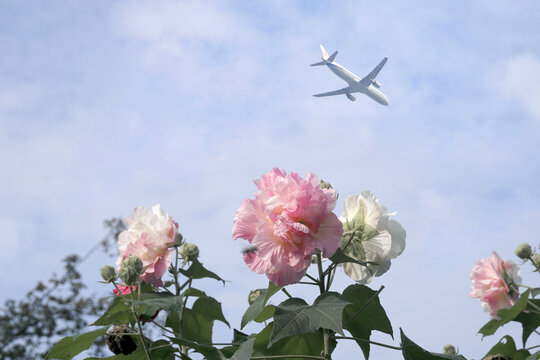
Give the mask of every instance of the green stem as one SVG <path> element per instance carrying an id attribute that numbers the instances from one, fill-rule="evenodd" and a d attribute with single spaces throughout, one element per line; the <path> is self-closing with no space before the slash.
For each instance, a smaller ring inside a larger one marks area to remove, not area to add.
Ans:
<path id="1" fill-rule="evenodd" d="M 383 284 L 379 289 L 363 306 L 350 318 L 343 324 L 343 328 L 344 327 L 350 322 L 356 318 L 369 304 L 375 299 L 384 288 Z"/>
<path id="2" fill-rule="evenodd" d="M 284 288 L 280 289 L 290 298 L 293 298 L 293 296 Z"/>
<path id="3" fill-rule="evenodd" d="M 334 336 L 335 339 L 343 339 L 359 341 L 365 342 L 379 346 L 388 348 L 396 350 L 403 350 L 403 348 L 376 342 L 374 341 L 369 340 L 360 338 L 343 336 Z"/>
<path id="4" fill-rule="evenodd" d="M 530 260 L 530 261 L 535 268 L 537 272 L 538 271 L 540 274 L 540 269 L 538 265 L 537 267 L 537 265 L 533 260 L 532 256 L 530 256 L 529 255 L 528 260 Z"/>
<path id="5" fill-rule="evenodd" d="M 151 356 L 147 348 L 143 332 L 138 313 L 137 313 L 133 304 L 132 302 L 131 307 L 131 309 L 136 319 L 137 324 L 139 331 L 139 335 L 141 339 L 142 345 L 148 360 L 152 360 Z M 134 300 L 133 297 L 133 289 L 131 285 L 129 286 L 130 290 L 131 299 Z"/>
<path id="6" fill-rule="evenodd" d="M 262 359 L 260 360 L 267 359 L 278 359 L 297 358 L 316 359 L 320 359 L 324 360 L 325 358 L 321 356 L 301 355 L 274 355 L 272 356 L 257 356 L 249 358 L 252 360 L 257 360 Z"/>
<path id="7" fill-rule="evenodd" d="M 314 277 L 310 275 L 307 273 L 304 275 L 318 284 L 318 280 Z"/>
<path id="8" fill-rule="evenodd" d="M 154 321 L 152 321 L 153 324 L 159 328 L 176 336 L 176 337 L 180 337 L 178 336 L 180 335 L 175 332 L 161 325 Z"/>
<path id="9" fill-rule="evenodd" d="M 316 249 L 317 265 L 319 276 L 318 282 L 321 295 L 326 292 L 325 285 L 324 273 L 322 267 L 322 260 L 321 251 L 318 249 Z M 324 351 L 323 355 L 324 359 L 329 360 L 331 359 L 331 355 L 329 341 L 329 329 L 323 329 Z"/>
<path id="10" fill-rule="evenodd" d="M 178 277 L 178 265 L 179 251 L 177 246 L 175 249 L 175 255 L 174 276 L 174 280 L 176 292 L 176 296 L 180 295 L 182 289 L 179 284 Z M 185 338 L 184 337 L 183 326 L 183 306 L 182 308 L 178 313 L 179 322 L 178 329 L 177 337 L 181 339 Z M 180 345 L 180 350 L 182 354 L 187 355 L 187 347 L 183 345 Z"/>
<path id="11" fill-rule="evenodd" d="M 297 283 L 302 284 L 312 285 L 319 286 L 319 284 L 314 282 L 308 282 L 300 281 Z"/>

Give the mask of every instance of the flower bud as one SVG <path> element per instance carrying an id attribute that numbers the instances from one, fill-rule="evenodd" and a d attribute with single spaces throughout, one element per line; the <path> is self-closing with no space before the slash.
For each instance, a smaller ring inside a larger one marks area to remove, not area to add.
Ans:
<path id="1" fill-rule="evenodd" d="M 124 325 L 120 326 L 115 326 L 111 332 L 106 336 L 106 342 L 110 350 L 115 354 L 122 354 L 126 355 L 130 354 L 138 348 L 130 335 L 124 335 L 127 333 L 131 333 L 134 331 L 128 327 Z"/>
<path id="2" fill-rule="evenodd" d="M 443 348 L 443 354 L 457 354 L 456 348 L 452 345 L 450 344 L 446 344 Z"/>
<path id="3" fill-rule="evenodd" d="M 534 265 L 538 268 L 540 268 L 540 254 L 536 253 L 537 254 L 532 255 L 532 261 Z"/>
<path id="4" fill-rule="evenodd" d="M 175 242 L 171 245 L 168 247 L 178 247 L 182 245 L 183 241 L 183 236 L 182 234 L 178 232 L 177 235 Z"/>
<path id="5" fill-rule="evenodd" d="M 515 254 L 520 258 L 524 260 L 528 259 L 531 255 L 532 253 L 532 249 L 530 245 L 526 243 L 523 243 L 518 246 L 517 246 L 515 250 Z"/>
<path id="6" fill-rule="evenodd" d="M 192 243 L 186 242 L 181 246 L 179 251 L 181 256 L 184 260 L 192 261 L 198 258 L 199 254 L 199 250 L 198 246 Z"/>
<path id="7" fill-rule="evenodd" d="M 131 286 L 135 285 L 139 280 L 140 275 L 142 272 L 143 263 L 139 258 L 131 254 L 127 259 L 125 257 L 122 263 L 119 272 L 119 277 L 123 280 L 126 285 Z"/>
<path id="8" fill-rule="evenodd" d="M 100 274 L 104 281 L 108 283 L 112 282 L 116 280 L 117 276 L 115 268 L 109 265 L 104 265 L 100 270 Z"/>
<path id="9" fill-rule="evenodd" d="M 323 180 L 320 180 L 320 188 L 323 189 L 333 189 L 330 183 L 327 182 Z"/>
<path id="10" fill-rule="evenodd" d="M 259 297 L 261 293 L 260 290 L 251 290 L 248 297 L 248 301 L 250 305 Z"/>

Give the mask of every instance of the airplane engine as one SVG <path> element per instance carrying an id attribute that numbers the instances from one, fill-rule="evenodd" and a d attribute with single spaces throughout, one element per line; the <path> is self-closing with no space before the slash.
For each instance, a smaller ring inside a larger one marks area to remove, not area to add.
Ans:
<path id="1" fill-rule="evenodd" d="M 354 102 L 356 99 L 354 96 L 348 93 L 346 93 L 347 98 L 351 101 Z"/>
<path id="2" fill-rule="evenodd" d="M 373 80 L 372 83 L 376 88 L 380 88 L 382 85 L 381 83 L 375 80 Z"/>

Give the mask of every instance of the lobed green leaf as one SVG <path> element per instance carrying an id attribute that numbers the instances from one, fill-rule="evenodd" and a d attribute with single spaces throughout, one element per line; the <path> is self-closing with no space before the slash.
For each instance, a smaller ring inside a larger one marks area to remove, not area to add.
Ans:
<path id="1" fill-rule="evenodd" d="M 506 334 L 495 346 L 493 346 L 490 350 L 485 356 L 486 357 L 490 355 L 501 355 L 505 357 L 510 358 L 513 360 L 524 360 L 531 355 L 527 350 L 523 349 L 519 350 L 516 349 L 515 343 L 512 337 Z"/>
<path id="2" fill-rule="evenodd" d="M 248 307 L 241 320 L 241 329 L 245 327 L 248 323 L 255 319 L 263 310 L 268 300 L 276 293 L 284 287 L 277 286 L 270 281 L 267 289 L 256 289 L 260 292 L 260 296 Z"/>
<path id="3" fill-rule="evenodd" d="M 136 321 L 130 308 L 128 307 L 120 296 L 115 296 L 113 301 L 103 315 L 99 318 L 91 325 L 95 326 L 116 325 L 121 325 L 119 324 L 127 325 L 134 324 Z"/>
<path id="4" fill-rule="evenodd" d="M 106 334 L 108 327 L 105 327 L 86 333 L 74 336 L 66 337 L 61 340 L 56 344 L 54 346 L 47 355 L 46 359 L 54 359 L 69 360 L 90 347 L 94 343 L 97 338 Z"/>
<path id="5" fill-rule="evenodd" d="M 522 311 L 526 309 L 527 305 L 528 298 L 531 291 L 527 290 L 522 294 L 517 302 L 510 308 L 506 309 L 502 309 L 497 312 L 498 319 L 492 319 L 481 328 L 478 333 L 482 334 L 483 337 L 494 334 L 498 328 L 511 321 L 515 319 Z"/>
<path id="6" fill-rule="evenodd" d="M 405 360 L 442 360 L 446 359 L 457 360 L 467 360 L 461 355 L 453 355 L 449 354 L 433 353 L 425 350 L 413 342 L 407 337 L 405 335 L 402 329 L 400 329 L 401 340 L 401 344 L 403 356 Z"/>
<path id="7" fill-rule="evenodd" d="M 343 320 L 344 328 L 351 333 L 353 337 L 369 340 L 373 330 L 381 331 L 393 337 L 393 330 L 390 322 L 383 308 L 380 303 L 378 295 L 374 298 L 376 291 L 366 286 L 358 284 L 354 284 L 346 288 L 343 292 L 343 297 L 351 303 L 344 308 L 343 315 Z M 356 341 L 361 348 L 366 359 L 369 359 L 370 345 L 369 341 Z"/>
<path id="8" fill-rule="evenodd" d="M 191 265 L 188 269 L 184 270 L 185 269 L 179 269 L 180 273 L 181 273 L 185 276 L 193 279 L 212 278 L 225 283 L 225 281 L 215 273 L 208 270 L 196 259 L 194 259 Z"/>
<path id="9" fill-rule="evenodd" d="M 256 335 L 255 339 L 253 356 L 266 356 L 289 355 L 286 360 L 306 360 L 299 358 L 295 358 L 294 355 L 305 355 L 320 356 L 324 346 L 323 343 L 323 334 L 322 330 L 319 330 L 314 333 L 310 333 L 291 336 L 277 341 L 273 346 L 269 346 L 270 337 L 273 331 L 274 322 L 272 322 Z M 331 340 L 330 345 L 332 351 L 335 348 L 336 344 L 335 340 Z"/>
<path id="10" fill-rule="evenodd" d="M 321 295 L 315 300 L 313 305 L 308 305 L 303 299 L 297 298 L 290 298 L 275 307 L 274 320 L 274 328 L 270 339 L 269 346 L 271 346 L 281 339 L 289 336 L 316 332 L 319 328 L 328 329 L 343 334 L 342 323 L 342 315 L 344 307 L 349 304 L 341 295 L 335 292 L 326 292 Z"/>

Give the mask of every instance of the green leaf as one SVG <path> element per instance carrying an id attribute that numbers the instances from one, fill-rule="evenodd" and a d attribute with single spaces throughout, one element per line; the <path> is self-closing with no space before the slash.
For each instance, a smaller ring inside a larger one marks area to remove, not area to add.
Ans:
<path id="1" fill-rule="evenodd" d="M 66 337 L 59 341 L 50 351 L 47 355 L 46 359 L 56 359 L 69 360 L 71 359 L 83 351 L 88 349 L 95 341 L 99 337 L 104 335 L 107 331 L 108 327 L 105 327 L 86 333 L 74 336 Z"/>
<path id="2" fill-rule="evenodd" d="M 527 304 L 526 308 L 527 312 L 523 311 L 513 320 L 521 323 L 523 328 L 522 335 L 522 339 L 524 347 L 528 338 L 540 325 L 540 315 L 537 309 L 533 306 L 540 307 L 540 300 L 536 299 L 530 299 Z"/>
<path id="3" fill-rule="evenodd" d="M 193 260 L 191 266 L 187 270 L 179 269 L 180 272 L 185 276 L 193 279 L 212 278 L 221 281 L 225 284 L 225 280 L 224 280 L 216 274 L 208 270 L 197 260 L 197 259 Z"/>
<path id="4" fill-rule="evenodd" d="M 540 294 L 540 288 L 533 288 L 531 291 L 531 296 L 534 298 L 538 295 Z"/>
<path id="5" fill-rule="evenodd" d="M 274 306 L 270 305 L 268 305 L 263 308 L 263 309 L 253 320 L 259 323 L 261 323 L 271 318 L 274 314 L 275 310 Z"/>
<path id="6" fill-rule="evenodd" d="M 344 307 L 350 303 L 343 299 L 341 295 L 335 292 L 326 292 L 318 297 L 315 301 L 313 305 L 308 305 L 303 299 L 297 298 L 290 298 L 275 307 L 274 320 L 274 326 L 271 338 L 269 344 L 271 346 L 282 338 L 294 335 L 315 332 L 320 328 L 330 329 L 343 335 L 342 322 L 342 315 Z"/>
<path id="7" fill-rule="evenodd" d="M 400 329 L 402 352 L 405 360 L 441 360 L 445 359 L 460 360 L 466 360 L 463 356 L 459 355 L 455 355 L 436 353 L 429 352 L 423 349 L 405 336 L 404 332 Z"/>
<path id="8" fill-rule="evenodd" d="M 322 330 L 318 330 L 317 332 L 292 336 L 279 340 L 272 346 L 268 346 L 273 329 L 274 323 L 272 322 L 267 326 L 255 337 L 254 350 L 253 356 L 265 356 L 288 355 L 287 360 L 306 360 L 299 358 L 295 358 L 294 355 L 303 355 L 320 356 L 321 352 L 323 349 L 323 334 Z M 336 344 L 335 340 L 331 340 L 330 345 L 332 351 Z"/>
<path id="9" fill-rule="evenodd" d="M 242 332 L 236 329 L 233 329 L 233 344 L 240 344 L 245 341 L 249 338 L 249 335 Z"/>
<path id="10" fill-rule="evenodd" d="M 126 299 L 126 301 L 140 307 L 137 312 L 142 315 L 153 316 L 157 311 L 162 310 L 169 312 L 176 311 L 181 311 L 183 304 L 182 295 L 177 296 L 167 293 L 141 293 L 141 300 L 136 300 Z"/>
<path id="11" fill-rule="evenodd" d="M 253 352 L 253 348 L 255 340 L 255 338 L 251 338 L 242 343 L 239 348 L 230 359 L 231 360 L 250 360 L 251 356 Z"/>
<path id="12" fill-rule="evenodd" d="M 346 306 L 343 312 L 343 319 L 344 329 L 348 330 L 354 337 L 362 339 L 369 340 L 373 330 L 381 331 L 393 337 L 393 330 L 390 322 L 383 308 L 380 303 L 378 296 L 369 302 L 377 292 L 364 285 L 356 284 L 346 288 L 343 293 L 343 297 L 352 304 Z M 356 341 L 362 350 L 366 359 L 369 359 L 370 345 L 369 341 L 360 341 Z M 353 318 L 361 309 L 359 315 Z M 352 317 L 354 320 L 349 321 Z"/>
<path id="13" fill-rule="evenodd" d="M 121 296 L 116 296 L 112 302 L 107 309 L 104 314 L 91 325 L 95 326 L 116 325 L 124 324 L 125 325 L 134 324 L 136 320 L 130 308 L 126 305 Z"/>
<path id="14" fill-rule="evenodd" d="M 195 297 L 205 297 L 207 296 L 205 292 L 202 291 L 195 288 L 190 287 L 184 291 L 183 294 L 184 297 L 190 296 Z"/>
<path id="15" fill-rule="evenodd" d="M 540 359 L 540 351 L 537 351 L 537 352 L 527 357 L 525 360 L 536 360 Z"/>
<path id="16" fill-rule="evenodd" d="M 196 344 L 198 343 L 185 339 L 173 338 L 169 337 L 169 340 L 174 343 L 182 346 L 186 346 L 203 355 L 206 360 L 224 360 L 225 358 L 221 351 L 213 346 Z"/>
<path id="17" fill-rule="evenodd" d="M 201 297 L 196 300 L 192 308 L 183 308 L 183 330 L 185 339 L 194 341 L 205 344 L 208 343 L 212 343 L 212 332 L 214 321 L 217 320 L 221 321 L 228 326 L 231 326 L 229 324 L 223 315 L 221 305 L 218 301 L 210 297 Z M 176 312 L 171 312 L 166 321 L 166 326 L 170 327 L 173 331 L 178 332 L 179 326 L 179 314 Z"/>
<path id="18" fill-rule="evenodd" d="M 526 349 L 517 350 L 513 338 L 510 336 L 506 335 L 494 346 L 490 350 L 485 356 L 493 355 L 497 355 L 497 354 L 501 355 L 505 357 L 511 358 L 514 360 L 524 360 L 531 355 Z"/>
<path id="19" fill-rule="evenodd" d="M 506 309 L 502 309 L 497 312 L 497 316 L 501 319 L 493 319 L 487 323 L 480 329 L 478 333 L 482 334 L 483 337 L 494 334 L 498 328 L 509 322 L 513 320 L 526 308 L 530 290 L 527 290 L 522 294 L 517 302 L 510 308 Z"/>
<path id="20" fill-rule="evenodd" d="M 350 262 L 352 263 L 356 263 L 367 267 L 368 263 L 363 261 L 357 260 L 345 254 L 341 248 L 338 248 L 336 252 L 329 258 L 333 263 L 337 264 Z"/>
<path id="21" fill-rule="evenodd" d="M 260 292 L 260 296 L 248 307 L 241 320 L 241 329 L 251 321 L 255 319 L 264 308 L 268 300 L 277 292 L 283 288 L 281 286 L 277 286 L 270 281 L 267 289 L 256 289 Z"/>

